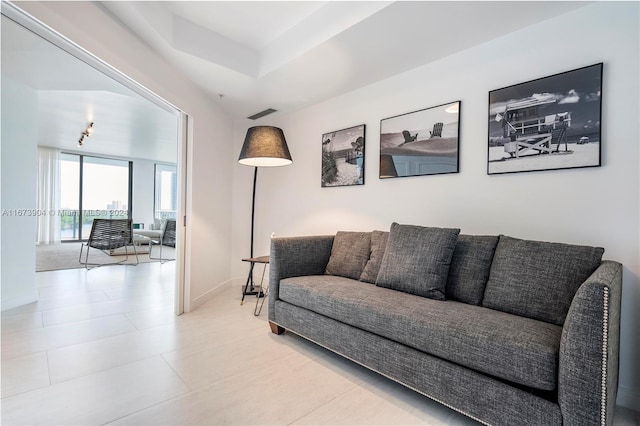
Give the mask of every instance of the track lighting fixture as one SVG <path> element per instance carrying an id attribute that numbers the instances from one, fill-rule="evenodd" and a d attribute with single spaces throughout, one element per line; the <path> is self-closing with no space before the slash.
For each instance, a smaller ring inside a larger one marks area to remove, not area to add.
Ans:
<path id="1" fill-rule="evenodd" d="M 81 136 L 78 142 L 78 146 L 81 147 L 83 146 L 85 137 L 87 137 L 91 136 L 93 130 L 93 126 L 94 124 L 92 121 L 87 128 L 86 129 L 86 130 L 81 133 Z"/>

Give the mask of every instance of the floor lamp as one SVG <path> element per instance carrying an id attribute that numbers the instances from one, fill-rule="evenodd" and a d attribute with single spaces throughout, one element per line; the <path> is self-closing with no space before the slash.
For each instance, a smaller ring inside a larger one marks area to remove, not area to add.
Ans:
<path id="1" fill-rule="evenodd" d="M 252 196 L 251 231 L 250 259 L 254 259 L 254 235 L 255 213 L 255 199 L 258 167 L 273 167 L 284 166 L 292 164 L 292 159 L 282 129 L 271 126 L 256 126 L 248 129 L 238 161 L 241 164 L 254 167 L 253 187 Z M 253 273 L 254 261 L 251 261 L 250 270 L 246 285 L 243 290 L 242 302 L 244 299 L 245 295 L 254 295 L 259 294 L 254 290 L 253 277 Z"/>

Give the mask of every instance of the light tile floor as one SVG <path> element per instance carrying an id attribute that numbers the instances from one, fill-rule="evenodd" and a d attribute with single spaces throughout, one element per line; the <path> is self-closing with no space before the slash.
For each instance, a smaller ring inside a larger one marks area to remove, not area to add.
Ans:
<path id="1" fill-rule="evenodd" d="M 192 313 L 177 317 L 172 313 L 174 263 L 155 263 L 132 266 L 109 266 L 86 271 L 81 269 L 37 273 L 40 302 L 2 312 L 2 424 L 91 425 L 117 424 L 138 425 L 240 425 L 259 424 L 284 425 L 476 425 L 474 421 L 290 333 L 279 336 L 271 334 L 266 319 L 266 306 L 260 317 L 253 317 L 254 298 L 240 307 L 240 289 L 228 288 Z M 617 426 L 639 425 L 638 413 L 619 408 L 615 422 Z"/>

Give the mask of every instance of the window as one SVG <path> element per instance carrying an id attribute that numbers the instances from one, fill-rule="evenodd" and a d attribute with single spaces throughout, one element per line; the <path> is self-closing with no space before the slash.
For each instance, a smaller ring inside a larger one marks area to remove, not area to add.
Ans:
<path id="1" fill-rule="evenodd" d="M 60 213 L 61 240 L 80 240 L 79 230 L 80 216 L 80 156 L 76 155 L 60 153 L 60 180 L 61 194 L 60 205 L 61 209 Z"/>
<path id="2" fill-rule="evenodd" d="M 129 193 L 129 161 L 84 156 L 82 179 L 82 238 L 88 238 L 92 224 L 94 218 L 121 219 L 129 219 Z"/>
<path id="3" fill-rule="evenodd" d="M 155 194 L 154 217 L 164 219 L 175 219 L 177 210 L 177 169 L 176 165 L 159 164 L 155 164 Z"/>
<path id="4" fill-rule="evenodd" d="M 67 241 L 88 239 L 94 218 L 129 218 L 131 211 L 131 179 L 132 163 L 128 161 L 65 153 L 61 155 L 61 239 Z"/>

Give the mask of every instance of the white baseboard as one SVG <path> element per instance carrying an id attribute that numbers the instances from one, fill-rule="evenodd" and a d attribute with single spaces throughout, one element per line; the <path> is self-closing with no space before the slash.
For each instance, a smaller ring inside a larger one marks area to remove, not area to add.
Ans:
<path id="1" fill-rule="evenodd" d="M 210 290 L 194 299 L 191 300 L 190 307 L 190 312 L 196 309 L 200 306 L 208 301 L 212 298 L 226 289 L 231 286 L 234 280 L 229 280 Z"/>
<path id="2" fill-rule="evenodd" d="M 9 310 L 10 309 L 24 305 L 32 303 L 37 302 L 38 298 L 37 293 L 31 293 L 12 297 L 5 299 L 1 299 L 1 311 Z"/>
<path id="3" fill-rule="evenodd" d="M 226 289 L 230 287 L 236 288 L 237 287 L 241 289 L 246 283 L 246 278 L 241 277 L 239 278 L 233 278 L 199 296 L 191 301 L 190 307 L 190 311 L 194 310 L 212 298 Z"/>
<path id="4" fill-rule="evenodd" d="M 640 410 L 640 390 L 619 386 L 617 393 L 617 405 L 619 405 L 636 411 Z"/>

